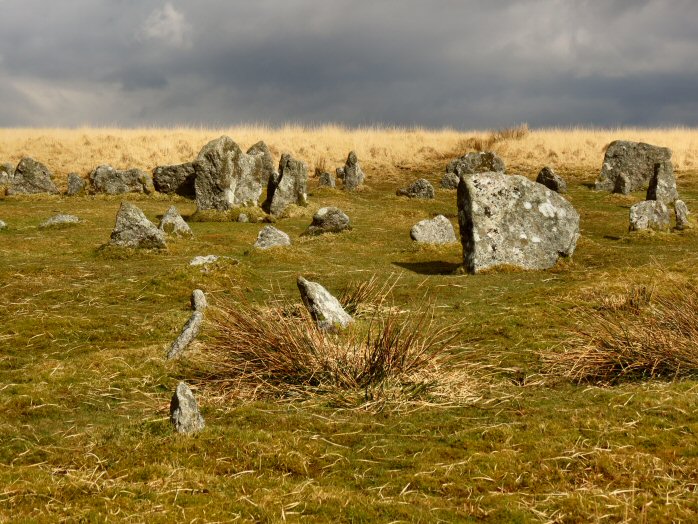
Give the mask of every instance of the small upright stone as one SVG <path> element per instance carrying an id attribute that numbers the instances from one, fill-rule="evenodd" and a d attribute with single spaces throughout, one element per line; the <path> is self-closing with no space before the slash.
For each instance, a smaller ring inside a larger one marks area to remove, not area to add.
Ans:
<path id="1" fill-rule="evenodd" d="M 670 225 L 670 220 L 669 209 L 663 202 L 656 200 L 647 200 L 633 205 L 630 209 L 630 222 L 629 231 L 636 231 L 650 229 L 660 231 L 665 231 L 669 229 Z"/>
<path id="2" fill-rule="evenodd" d="M 322 172 L 319 176 L 319 186 L 324 187 L 335 188 L 336 186 L 335 176 L 328 172 Z"/>
<path id="3" fill-rule="evenodd" d="M 430 182 L 425 179 L 418 179 L 406 188 L 399 189 L 395 192 L 397 196 L 405 196 L 409 198 L 426 199 L 433 199 L 435 195 L 434 189 Z"/>
<path id="4" fill-rule="evenodd" d="M 323 207 L 314 214 L 312 222 L 304 234 L 309 235 L 318 235 L 326 233 L 338 233 L 351 228 L 350 219 L 343 211 L 335 207 Z"/>
<path id="5" fill-rule="evenodd" d="M 180 382 L 171 400 L 170 409 L 170 421 L 176 431 L 182 434 L 191 434 L 203 430 L 205 426 L 205 422 L 199 410 L 197 402 L 189 386 L 185 382 Z"/>
<path id="6" fill-rule="evenodd" d="M 116 217 L 116 223 L 111 235 L 110 244 L 115 246 L 137 248 L 166 248 L 165 233 L 148 220 L 142 211 L 134 205 L 128 202 L 122 202 Z"/>
<path id="7" fill-rule="evenodd" d="M 447 189 L 457 189 L 459 181 L 459 177 L 456 173 L 452 172 L 446 172 L 442 178 L 440 184 L 442 188 Z"/>
<path id="8" fill-rule="evenodd" d="M 275 247 L 281 247 L 291 245 L 290 237 L 284 232 L 272 226 L 266 225 L 259 233 L 256 241 L 253 247 L 263 250 L 269 249 Z"/>
<path id="9" fill-rule="evenodd" d="M 557 174 L 552 168 L 545 166 L 539 173 L 537 177 L 536 182 L 545 186 L 549 189 L 558 193 L 567 193 L 567 185 L 564 179 Z"/>
<path id="10" fill-rule="evenodd" d="M 284 154 L 281 158 L 278 176 L 272 176 L 269 180 L 267 193 L 267 199 L 263 206 L 264 210 L 273 215 L 278 216 L 282 215 L 288 206 L 292 204 L 303 206 L 307 205 L 307 167 L 305 163 L 301 161 L 293 159 L 289 154 Z"/>
<path id="11" fill-rule="evenodd" d="M 362 170 L 355 152 L 351 151 L 348 156 L 343 169 L 343 180 L 345 189 L 351 191 L 358 189 L 363 184 L 365 176 Z"/>
<path id="12" fill-rule="evenodd" d="M 353 323 L 353 319 L 343 308 L 338 300 L 326 290 L 323 286 L 318 283 L 307 280 L 299 275 L 297 283 L 301 296 L 303 302 L 320 329 L 331 330 L 338 326 L 345 328 Z"/>
<path id="13" fill-rule="evenodd" d="M 192 293 L 190 300 L 191 306 L 194 311 L 204 312 L 207 307 L 207 300 L 204 292 L 200 289 L 195 289 Z"/>
<path id="14" fill-rule="evenodd" d="M 184 220 L 179 213 L 176 206 L 171 206 L 161 220 L 159 225 L 159 229 L 170 235 L 178 237 L 193 237 L 193 233 L 189 225 Z"/>
<path id="15" fill-rule="evenodd" d="M 689 221 L 689 211 L 686 204 L 681 200 L 676 200 L 674 203 L 675 210 L 676 230 L 682 230 L 687 229 L 691 227 Z"/>
<path id="16" fill-rule="evenodd" d="M 69 173 L 67 179 L 67 189 L 66 194 L 69 196 L 74 196 L 79 194 L 83 192 L 86 185 L 86 181 L 76 173 Z"/>
<path id="17" fill-rule="evenodd" d="M 203 320 L 203 310 L 195 310 L 183 328 L 177 339 L 173 342 L 168 351 L 166 358 L 169 360 L 178 357 L 197 337 L 200 331 Z"/>
<path id="18" fill-rule="evenodd" d="M 79 218 L 77 216 L 65 214 L 59 214 L 49 218 L 39 225 L 39 228 L 43 229 L 50 228 L 57 228 L 64 227 L 76 224 L 80 222 Z"/>
<path id="19" fill-rule="evenodd" d="M 655 164 L 654 171 L 649 183 L 646 200 L 655 200 L 660 201 L 668 205 L 674 203 L 679 197 L 676 184 L 676 180 L 673 171 L 673 167 L 671 161 L 666 161 Z"/>
<path id="20" fill-rule="evenodd" d="M 53 176 L 47 167 L 39 162 L 27 157 L 22 159 L 17 166 L 12 177 L 10 179 L 10 184 L 8 190 L 8 194 L 37 194 L 41 193 L 58 194 L 59 192 L 53 181 Z"/>
<path id="21" fill-rule="evenodd" d="M 410 232 L 410 238 L 418 243 L 429 244 L 445 244 L 456 243 L 457 240 L 453 226 L 448 218 L 442 215 L 438 215 L 432 219 L 423 220 L 414 225 Z"/>

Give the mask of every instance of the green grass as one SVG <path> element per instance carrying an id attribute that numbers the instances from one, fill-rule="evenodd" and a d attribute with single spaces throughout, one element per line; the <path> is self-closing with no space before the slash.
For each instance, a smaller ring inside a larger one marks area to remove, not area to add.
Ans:
<path id="1" fill-rule="evenodd" d="M 459 274 L 460 246 L 428 248 L 413 245 L 408 230 L 417 221 L 442 212 L 456 223 L 455 193 L 438 190 L 436 201 L 411 201 L 394 195 L 395 185 L 377 184 L 355 194 L 325 189 L 311 191 L 309 208 L 275 224 L 292 236 L 292 248 L 262 252 L 251 249 L 262 223 L 191 222 L 195 240 L 173 240 L 165 253 L 104 250 L 121 198 L 6 197 L 0 200 L 0 216 L 10 227 L 0 233 L 0 521 L 228 521 L 447 522 L 484 520 L 490 522 L 693 521 L 698 513 L 698 380 L 640 381 L 609 387 L 578 385 L 542 375 L 541 351 L 555 351 L 576 323 L 578 308 L 631 284 L 663 284 L 667 276 L 697 282 L 698 232 L 644 235 L 627 233 L 629 205 L 636 200 L 593 192 L 585 185 L 595 174 L 589 172 L 571 181 L 569 198 L 581 213 L 582 235 L 574 258 L 546 272 L 495 272 L 474 276 Z M 296 275 L 319 281 L 336 294 L 352 280 L 399 278 L 391 296 L 396 306 L 409 311 L 430 300 L 440 324 L 463 322 L 462 342 L 487 372 L 480 402 L 455 406 L 399 405 L 376 414 L 367 409 L 338 409 L 321 398 L 300 402 L 222 402 L 203 394 L 198 397 L 208 428 L 189 439 L 173 434 L 168 422 L 169 400 L 179 379 L 187 379 L 185 365 L 165 362 L 164 353 L 189 316 L 189 292 L 199 286 L 213 302 L 241 295 L 257 303 L 279 295 L 297 301 Z M 338 205 L 352 218 L 353 231 L 337 235 L 301 238 L 315 209 L 325 205 Z M 130 197 L 153 221 L 173 203 L 186 216 L 196 207 L 185 199 L 160 197 Z M 70 229 L 38 230 L 38 223 L 58 212 L 78 215 L 83 221 Z M 222 264 L 207 272 L 187 266 L 191 257 L 210 254 L 230 256 L 240 263 Z M 679 190 L 691 209 L 698 211 L 698 173 L 683 176 Z M 437 182 L 439 173 L 412 173 Z"/>

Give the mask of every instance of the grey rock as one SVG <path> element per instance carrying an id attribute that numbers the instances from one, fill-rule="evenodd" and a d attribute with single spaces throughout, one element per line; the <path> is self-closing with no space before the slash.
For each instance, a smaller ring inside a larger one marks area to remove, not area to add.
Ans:
<path id="1" fill-rule="evenodd" d="M 170 194 L 176 194 L 181 196 L 194 198 L 195 194 L 195 179 L 196 175 L 193 162 L 189 162 L 177 165 L 159 166 L 155 168 L 152 173 L 152 177 L 155 190 L 161 193 Z"/>
<path id="2" fill-rule="evenodd" d="M 364 173 L 361 168 L 358 158 L 355 152 L 351 151 L 348 156 L 342 171 L 343 173 L 342 179 L 344 184 L 344 189 L 351 191 L 358 189 L 363 184 L 365 177 Z"/>
<path id="3" fill-rule="evenodd" d="M 670 162 L 672 153 L 670 149 L 643 143 L 624 141 L 619 140 L 611 143 L 606 150 L 600 175 L 595 184 L 595 190 L 619 192 L 618 178 L 624 173 L 628 179 L 626 186 L 627 193 L 646 188 L 654 172 L 654 167 L 656 163 Z"/>
<path id="4" fill-rule="evenodd" d="M 450 172 L 446 172 L 443 176 L 440 183 L 441 187 L 445 189 L 457 189 L 459 183 L 460 177 L 456 173 Z"/>
<path id="5" fill-rule="evenodd" d="M 80 222 L 80 220 L 77 216 L 65 214 L 59 214 L 49 218 L 40 224 L 39 228 L 43 229 L 47 228 L 67 226 L 76 224 Z"/>
<path id="6" fill-rule="evenodd" d="M 208 255 L 204 256 L 197 256 L 193 258 L 190 262 L 189 266 L 200 266 L 214 263 L 220 259 L 220 257 L 216 255 Z"/>
<path id="7" fill-rule="evenodd" d="M 625 173 L 620 173 L 615 180 L 615 184 L 613 189 L 613 193 L 627 195 L 631 193 L 633 187 L 633 183 L 630 177 Z"/>
<path id="8" fill-rule="evenodd" d="M 89 175 L 93 190 L 98 193 L 103 193 L 111 195 L 130 193 L 141 193 L 150 194 L 154 192 L 153 182 L 151 176 L 147 173 L 137 169 L 117 170 L 109 165 L 101 165 L 94 169 Z"/>
<path id="9" fill-rule="evenodd" d="M 206 297 L 204 292 L 200 289 L 195 289 L 192 293 L 190 300 L 191 306 L 194 311 L 198 311 L 203 313 L 208 306 Z"/>
<path id="10" fill-rule="evenodd" d="M 430 182 L 425 179 L 418 179 L 406 188 L 399 189 L 395 192 L 397 196 L 405 196 L 409 198 L 426 199 L 433 199 L 435 195 L 434 189 Z"/>
<path id="11" fill-rule="evenodd" d="M 410 235 L 411 239 L 419 243 L 430 244 L 448 244 L 457 242 L 457 238 L 453 226 L 448 218 L 442 215 L 438 215 L 432 219 L 428 219 L 420 221 L 411 228 Z"/>
<path id="12" fill-rule="evenodd" d="M 549 189 L 558 193 L 567 193 L 567 185 L 564 179 L 557 174 L 552 168 L 548 167 L 542 168 L 537 177 L 536 182 L 545 186 Z"/>
<path id="13" fill-rule="evenodd" d="M 247 150 L 247 154 L 252 156 L 259 157 L 258 164 L 258 168 L 261 174 L 259 178 L 263 187 L 267 185 L 269 180 L 275 172 L 275 167 L 273 157 L 269 148 L 263 141 L 259 141 Z"/>
<path id="14" fill-rule="evenodd" d="M 165 248 L 166 244 L 165 233 L 156 227 L 153 223 L 149 221 L 141 210 L 134 205 L 128 202 L 122 202 L 116 217 L 116 221 L 114 229 L 111 234 L 110 244 L 115 246 L 137 248 Z"/>
<path id="15" fill-rule="evenodd" d="M 305 232 L 306 235 L 318 235 L 326 233 L 338 233 L 351 228 L 350 219 L 343 211 L 335 207 L 323 207 L 314 214 L 311 224 Z"/>
<path id="16" fill-rule="evenodd" d="M 14 166 L 9 163 L 2 163 L 0 166 L 0 186 L 9 185 L 14 174 Z"/>
<path id="17" fill-rule="evenodd" d="M 0 220 L 0 231 L 3 230 L 7 229 L 7 225 L 4 221 Z"/>
<path id="18" fill-rule="evenodd" d="M 180 382 L 177 387 L 170 404 L 170 421 L 176 431 L 182 434 L 191 434 L 203 430 L 205 426 L 205 422 L 199 410 L 197 402 L 189 386 L 185 382 Z"/>
<path id="19" fill-rule="evenodd" d="M 679 198 L 672 163 L 669 161 L 655 164 L 654 171 L 649 183 L 646 200 L 655 200 L 660 201 L 668 205 L 673 203 Z"/>
<path id="20" fill-rule="evenodd" d="M 9 179 L 10 183 L 8 190 L 8 194 L 36 194 L 43 193 L 58 194 L 59 192 L 53 181 L 53 176 L 47 167 L 33 159 L 28 157 L 22 159 L 17 166 L 12 177 Z"/>
<path id="21" fill-rule="evenodd" d="M 579 215 L 569 202 L 555 192 L 522 176 L 499 173 L 482 173 L 461 177 L 457 197 L 461 241 L 463 246 L 464 266 L 471 273 L 501 265 L 510 265 L 526 269 L 544 269 L 554 266 L 559 256 L 572 256 L 579 234 Z"/>
<path id="22" fill-rule="evenodd" d="M 191 316 L 183 328 L 180 334 L 175 341 L 171 344 L 166 357 L 169 360 L 175 358 L 185 351 L 190 344 L 196 339 L 200 331 L 203 320 L 203 312 L 198 310 L 193 312 Z"/>
<path id="23" fill-rule="evenodd" d="M 505 165 L 502 159 L 494 152 L 487 151 L 485 152 L 475 152 L 469 153 L 451 161 L 447 166 L 446 173 L 453 173 L 457 175 L 462 175 L 486 172 L 505 172 Z"/>
<path id="24" fill-rule="evenodd" d="M 686 204 L 681 200 L 676 200 L 674 203 L 675 212 L 676 228 L 678 230 L 682 230 L 687 229 L 691 227 L 689 221 L 689 211 Z"/>
<path id="25" fill-rule="evenodd" d="M 76 173 L 69 173 L 67 179 L 67 189 L 66 194 L 69 196 L 73 196 L 77 195 L 81 193 L 85 190 L 86 185 L 86 181 Z"/>
<path id="26" fill-rule="evenodd" d="M 158 228 L 166 233 L 166 234 L 178 237 L 193 237 L 193 233 L 189 225 L 184 220 L 179 213 L 176 206 L 171 206 L 161 220 Z"/>
<path id="27" fill-rule="evenodd" d="M 256 241 L 253 247 L 264 250 L 275 247 L 281 247 L 291 245 L 290 237 L 284 232 L 272 226 L 266 225 L 259 233 Z"/>
<path id="28" fill-rule="evenodd" d="M 633 205 L 630 209 L 630 222 L 629 231 L 636 231 L 650 229 L 660 231 L 668 230 L 670 226 L 670 218 L 669 209 L 663 202 L 656 200 L 646 200 Z"/>
<path id="29" fill-rule="evenodd" d="M 249 221 L 249 219 L 248 215 L 244 213 L 241 213 L 238 215 L 237 222 L 242 223 L 248 223 Z"/>
<path id="30" fill-rule="evenodd" d="M 337 167 L 335 171 L 336 178 L 340 180 L 344 180 L 345 176 L 345 172 L 344 167 Z"/>
<path id="31" fill-rule="evenodd" d="M 307 280 L 299 275 L 297 282 L 301 297 L 301 299 L 313 318 L 321 329 L 331 330 L 338 326 L 344 329 L 353 322 L 353 318 L 344 310 L 339 301 L 326 290 L 323 286 L 318 283 Z"/>
<path id="32" fill-rule="evenodd" d="M 284 154 L 281 158 L 278 175 L 270 177 L 267 192 L 267 199 L 263 206 L 265 211 L 275 216 L 280 216 L 290 204 L 295 204 L 301 206 L 307 205 L 307 167 L 305 163 L 294 159 L 288 154 Z"/>
<path id="33" fill-rule="evenodd" d="M 335 188 L 336 186 L 335 176 L 328 172 L 322 172 L 319 176 L 319 186 L 326 187 Z"/>

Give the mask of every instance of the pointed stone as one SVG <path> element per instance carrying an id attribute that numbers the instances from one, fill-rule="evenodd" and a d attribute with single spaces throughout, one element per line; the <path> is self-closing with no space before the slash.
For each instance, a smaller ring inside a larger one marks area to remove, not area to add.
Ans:
<path id="1" fill-rule="evenodd" d="M 179 336 L 171 345 L 166 356 L 167 360 L 175 358 L 185 351 L 188 347 L 197 337 L 200 331 L 203 320 L 203 312 L 197 309 L 191 316 L 183 328 Z"/>
<path id="2" fill-rule="evenodd" d="M 365 178 L 364 172 L 362 170 L 357 156 L 355 152 L 351 151 L 348 156 L 342 171 L 342 177 L 344 184 L 344 189 L 351 191 L 355 190 L 362 186 Z"/>
<path id="3" fill-rule="evenodd" d="M 542 168 L 537 177 L 536 182 L 545 186 L 549 189 L 558 193 L 567 193 L 567 185 L 564 179 L 557 174 L 552 168 L 548 167 Z"/>
<path id="4" fill-rule="evenodd" d="M 115 246 L 137 248 L 166 248 L 165 234 L 146 218 L 143 212 L 136 206 L 128 202 L 122 202 L 116 217 L 116 223 L 111 235 L 110 244 Z"/>
<path id="5" fill-rule="evenodd" d="M 193 233 L 189 225 L 184 220 L 179 213 L 176 206 L 171 206 L 161 220 L 158 228 L 166 233 L 166 234 L 178 237 L 193 237 Z"/>
<path id="6" fill-rule="evenodd" d="M 353 318 L 345 311 L 338 300 L 326 290 L 323 286 L 318 283 L 307 280 L 299 275 L 297 283 L 301 296 L 303 302 L 320 329 L 332 330 L 337 326 L 345 328 L 354 322 Z"/>
<path id="7" fill-rule="evenodd" d="M 41 193 L 58 194 L 59 192 L 53 181 L 53 176 L 47 167 L 31 158 L 24 158 L 19 162 L 10 180 L 10 185 L 8 189 L 8 194 L 37 194 Z"/>
<path id="8" fill-rule="evenodd" d="M 291 245 L 290 237 L 284 232 L 272 226 L 266 225 L 259 233 L 256 241 L 254 247 L 258 249 L 264 250 L 276 247 L 282 247 Z"/>
<path id="9" fill-rule="evenodd" d="M 203 430 L 205 426 L 205 422 L 199 410 L 197 401 L 188 385 L 180 381 L 170 402 L 170 421 L 176 431 L 182 434 L 191 434 Z"/>

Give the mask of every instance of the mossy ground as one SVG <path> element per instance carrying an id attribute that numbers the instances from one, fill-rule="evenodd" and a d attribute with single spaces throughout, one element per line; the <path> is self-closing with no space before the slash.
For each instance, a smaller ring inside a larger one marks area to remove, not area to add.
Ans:
<path id="1" fill-rule="evenodd" d="M 309 209 L 275 223 L 294 240 L 289 249 L 260 252 L 251 248 L 263 223 L 193 222 L 194 240 L 174 240 L 164 252 L 104 251 L 121 198 L 107 197 L 6 197 L 0 201 L 0 216 L 9 226 L 0 236 L 0 521 L 250 521 L 421 522 L 485 520 L 490 522 L 693 521 L 698 517 L 698 380 L 638 382 L 609 387 L 576 385 L 541 377 L 540 351 L 553 351 L 576 321 L 575 310 L 583 302 L 633 283 L 662 284 L 668 274 L 696 281 L 698 231 L 640 235 L 627 233 L 630 198 L 594 192 L 586 185 L 595 175 L 591 171 L 570 180 L 569 198 L 582 215 L 582 234 L 574 258 L 544 272 L 497 271 L 475 276 L 459 274 L 460 245 L 436 248 L 415 246 L 408 235 L 415 222 L 442 212 L 456 224 L 455 193 L 438 189 L 435 201 L 411 201 L 393 194 L 399 184 L 374 182 L 358 194 L 311 188 Z M 477 406 L 395 408 L 376 414 L 360 409 L 338 409 L 322 402 L 218 404 L 199 397 L 208 428 L 194 438 L 174 435 L 168 423 L 169 401 L 183 368 L 164 361 L 164 353 L 188 317 L 190 290 L 202 287 L 212 300 L 241 293 L 258 302 L 278 293 L 295 298 L 297 274 L 319 281 L 335 293 L 352 279 L 399 277 L 392 299 L 405 310 L 431 301 L 440 323 L 464 322 L 463 346 L 475 347 L 481 363 L 491 365 L 493 386 Z M 335 204 L 352 217 L 353 231 L 337 235 L 302 237 L 314 209 Z M 129 196 L 153 221 L 174 202 L 184 216 L 194 214 L 194 204 L 181 198 Z M 38 223 L 58 212 L 78 215 L 82 222 L 67 229 L 38 230 Z M 698 210 L 698 175 L 684 172 L 679 190 L 691 209 Z M 225 255 L 240 262 L 203 269 L 188 267 L 191 257 L 209 254 Z M 409 172 L 409 179 L 424 176 L 438 185 L 438 172 Z"/>

